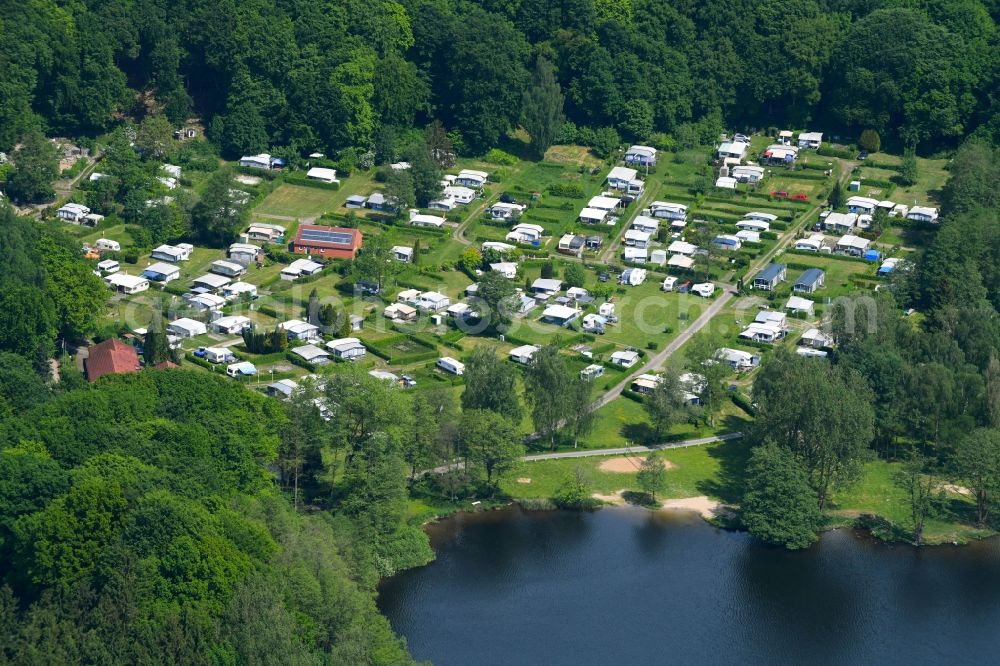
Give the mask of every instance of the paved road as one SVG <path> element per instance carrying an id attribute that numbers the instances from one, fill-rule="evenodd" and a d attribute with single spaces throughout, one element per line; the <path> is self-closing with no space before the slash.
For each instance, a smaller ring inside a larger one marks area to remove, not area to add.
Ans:
<path id="1" fill-rule="evenodd" d="M 735 290 L 730 285 L 724 285 L 722 294 L 710 303 L 708 308 L 661 351 L 651 357 L 639 370 L 635 371 L 599 398 L 595 403 L 593 409 L 599 409 L 618 397 L 634 378 L 640 374 L 651 372 L 661 367 L 664 362 L 696 334 L 700 331 L 722 310 L 735 294 Z"/>
<path id="2" fill-rule="evenodd" d="M 646 446 L 642 445 L 616 448 L 581 450 L 529 455 L 522 457 L 522 461 L 530 461 L 580 458 L 601 456 L 622 455 L 668 449 L 683 448 L 736 439 L 743 437 L 741 431 L 713 436 L 665 443 Z"/>
<path id="3" fill-rule="evenodd" d="M 544 460 L 585 458 L 591 457 L 624 455 L 671 449 L 684 448 L 737 439 L 744 435 L 740 432 L 733 432 L 719 435 L 650 445 L 639 445 L 615 448 L 579 450 L 527 455 L 522 457 L 521 461 L 530 462 Z M 420 474 L 442 474 L 462 467 L 462 462 L 456 462 L 420 472 Z"/>

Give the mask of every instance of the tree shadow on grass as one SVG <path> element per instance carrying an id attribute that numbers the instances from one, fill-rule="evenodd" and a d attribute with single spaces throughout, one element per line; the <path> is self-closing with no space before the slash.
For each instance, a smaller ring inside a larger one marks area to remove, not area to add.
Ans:
<path id="1" fill-rule="evenodd" d="M 654 429 L 647 423 L 640 422 L 638 423 L 631 423 L 623 425 L 620 432 L 627 441 L 633 444 L 649 444 L 654 443 L 656 439 Z"/>
<path id="2" fill-rule="evenodd" d="M 976 526 L 977 514 L 975 503 L 968 500 L 952 496 L 945 496 L 938 499 L 935 513 L 936 517 L 960 523 L 971 526 Z M 991 529 L 996 527 L 988 517 L 985 528 Z"/>
<path id="3" fill-rule="evenodd" d="M 721 467 L 715 477 L 699 481 L 696 486 L 699 491 L 706 495 L 720 498 L 724 503 L 740 503 L 744 490 L 745 471 L 750 454 L 751 446 L 747 438 L 740 438 L 723 442 L 708 449 L 709 456 L 716 459 Z"/>

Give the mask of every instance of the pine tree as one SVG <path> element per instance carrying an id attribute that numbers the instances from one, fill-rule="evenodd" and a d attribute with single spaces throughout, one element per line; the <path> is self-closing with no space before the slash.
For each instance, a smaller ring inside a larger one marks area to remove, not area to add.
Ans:
<path id="1" fill-rule="evenodd" d="M 525 92 L 522 105 L 522 124 L 530 136 L 530 148 L 535 157 L 541 158 L 552 144 L 564 121 L 563 110 L 563 96 L 555 77 L 553 65 L 541 56 L 537 57 L 532 86 Z"/>
<path id="2" fill-rule="evenodd" d="M 307 307 L 307 319 L 308 323 L 318 326 L 321 323 L 320 318 L 320 306 L 318 292 L 316 288 L 314 288 L 310 291 Z"/>
<path id="3" fill-rule="evenodd" d="M 837 209 L 844 205 L 845 197 L 843 187 L 840 178 L 838 177 L 828 198 L 829 206 L 833 209 Z"/>
<path id="4" fill-rule="evenodd" d="M 919 177 L 919 169 L 914 150 L 910 149 L 905 152 L 899 167 L 897 179 L 903 186 L 911 186 L 915 184 Z"/>
<path id="5" fill-rule="evenodd" d="M 284 350 L 288 345 L 288 341 L 287 336 L 283 328 L 276 326 L 271 335 L 271 352 L 278 352 Z"/>
<path id="6" fill-rule="evenodd" d="M 318 317 L 321 325 L 327 328 L 329 328 L 335 325 L 337 321 L 337 311 L 333 304 L 327 303 L 320 308 Z"/>
<path id="7" fill-rule="evenodd" d="M 153 366 L 157 364 L 171 359 L 171 353 L 167 336 L 165 323 L 162 315 L 154 314 L 147 329 L 143 344 L 143 353 L 145 362 L 147 366 Z"/>

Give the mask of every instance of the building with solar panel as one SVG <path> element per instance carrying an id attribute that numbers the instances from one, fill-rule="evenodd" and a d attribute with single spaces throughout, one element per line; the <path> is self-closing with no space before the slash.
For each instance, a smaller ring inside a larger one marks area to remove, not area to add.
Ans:
<path id="1" fill-rule="evenodd" d="M 317 225 L 303 224 L 298 227 L 296 235 L 292 243 L 292 251 L 299 254 L 308 254 L 333 259 L 353 259 L 362 245 L 362 234 L 356 229 L 352 229 Z"/>

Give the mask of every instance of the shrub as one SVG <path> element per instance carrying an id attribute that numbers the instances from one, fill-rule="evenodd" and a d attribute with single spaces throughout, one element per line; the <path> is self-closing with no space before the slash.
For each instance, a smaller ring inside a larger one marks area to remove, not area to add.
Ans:
<path id="1" fill-rule="evenodd" d="M 822 145 L 817 151 L 818 155 L 829 157 L 835 157 L 845 159 L 853 159 L 855 156 L 855 152 L 852 147 L 844 148 L 838 148 L 828 145 Z"/>
<path id="2" fill-rule="evenodd" d="M 513 166 L 519 161 L 517 157 L 507 152 L 497 148 L 493 148 L 488 152 L 484 158 L 484 161 L 503 166 Z"/>
<path id="3" fill-rule="evenodd" d="M 860 147 L 872 153 L 878 152 L 880 148 L 880 137 L 877 131 L 870 129 L 866 129 L 861 134 L 858 143 Z"/>
<path id="4" fill-rule="evenodd" d="M 574 199 L 578 199 L 584 197 L 584 191 L 582 186 L 576 183 L 554 183 L 548 187 L 548 192 L 554 196 Z"/>

